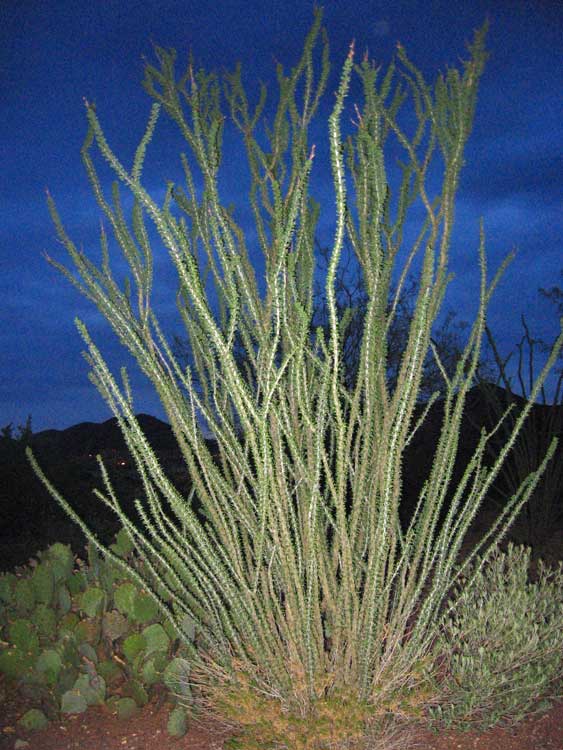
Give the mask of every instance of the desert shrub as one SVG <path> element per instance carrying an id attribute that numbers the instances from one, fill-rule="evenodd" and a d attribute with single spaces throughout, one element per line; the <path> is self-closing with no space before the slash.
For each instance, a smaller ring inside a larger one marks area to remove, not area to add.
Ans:
<path id="1" fill-rule="evenodd" d="M 530 548 L 509 544 L 506 552 L 497 550 L 486 565 L 480 568 L 469 587 L 465 578 L 461 580 L 451 605 L 453 609 L 443 622 L 434 652 L 441 665 L 444 698 L 429 713 L 435 723 L 450 726 L 489 728 L 498 723 L 513 723 L 535 710 L 549 706 L 549 698 L 563 695 L 563 656 L 562 645 L 563 623 L 563 562 L 556 568 L 548 568 L 539 560 L 536 581 L 530 582 Z"/>
<path id="2" fill-rule="evenodd" d="M 477 32 L 462 70 L 450 69 L 429 85 L 401 47 L 385 74 L 366 57 L 357 65 L 351 44 L 327 120 L 333 185 L 334 235 L 325 283 L 329 327 L 312 332 L 315 235 L 321 210 L 310 194 L 310 174 L 321 165 L 308 135 L 330 76 L 328 46 L 318 11 L 300 60 L 288 75 L 278 65 L 279 103 L 271 126 L 264 125 L 265 87 L 251 106 L 238 68 L 223 77 L 190 66 L 178 77 L 175 52 L 157 48 L 157 64 L 146 66 L 144 85 L 154 102 L 131 169 L 124 166 L 108 144 L 95 107 L 86 102 L 89 126 L 82 153 L 88 177 L 131 273 L 122 289 L 114 275 L 107 232 L 101 231 L 102 263 L 98 266 L 69 238 L 51 197 L 49 205 L 56 231 L 75 268 L 51 262 L 96 305 L 157 390 L 193 482 L 191 494 L 182 495 L 166 476 L 136 418 L 127 371 L 118 383 L 82 321 L 76 323 L 86 345 L 92 380 L 115 414 L 143 483 L 143 497 L 136 500 L 137 523 L 129 519 L 101 460 L 104 489 L 95 495 L 118 516 L 144 563 L 143 588 L 160 606 L 186 648 L 195 673 L 200 669 L 202 694 L 218 712 L 228 712 L 229 691 L 242 684 L 279 702 L 278 713 L 304 725 L 336 695 L 349 694 L 349 713 L 409 703 L 404 694 L 431 645 L 436 617 L 458 573 L 457 557 L 464 538 L 522 426 L 557 354 L 550 356 L 492 467 L 482 465 L 489 434 L 484 433 L 459 482 L 452 479 L 464 406 L 478 366 L 487 305 L 508 261 L 488 279 L 483 228 L 478 251 L 481 274 L 479 309 L 453 374 L 449 374 L 431 337 L 451 277 L 448 263 L 457 188 L 485 61 L 485 27 Z M 403 465 L 406 448 L 428 412 L 416 413 L 428 351 L 433 353 L 444 382 L 443 420 L 432 463 L 407 528 L 402 527 L 399 510 L 403 497 Z M 360 363 L 352 384 L 344 382 L 342 341 L 353 310 L 338 310 L 335 282 L 346 238 L 362 267 L 368 300 L 362 324 Z M 169 254 L 179 279 L 178 306 L 195 366 L 181 367 L 152 305 L 154 272 L 149 222 Z M 190 150 L 181 160 L 186 186 L 167 185 L 163 202 L 155 200 L 143 185 L 144 160 L 163 113 L 177 124 Z M 253 253 L 233 207 L 221 203 L 219 182 L 225 128 L 239 131 L 248 156 Z M 418 290 L 403 356 L 393 383 L 387 382 L 389 338 L 402 289 L 412 268 L 419 269 Z M 505 506 L 483 545 L 503 534 L 536 485 L 556 447 L 556 440 Z M 107 550 L 49 479 L 29 451 L 30 460 L 46 487 L 108 559 L 123 567 L 127 564 Z M 402 247 L 406 217 L 414 203 L 425 215 L 409 253 Z M 120 181 L 107 197 L 95 164 L 102 155 Z M 400 183 L 393 192 L 385 169 L 388 144 L 393 155 L 400 151 Z M 214 461 L 204 440 L 202 423 L 216 436 L 220 460 Z M 403 107 L 409 100 L 415 113 L 416 132 L 404 132 Z M 201 642 L 193 644 L 180 627 L 186 617 L 195 623 Z M 427 186 L 427 172 L 438 159 L 442 184 Z M 119 183 L 134 195 L 130 219 L 126 216 Z M 351 86 L 362 103 L 343 114 Z M 273 742 L 287 748 L 285 717 Z M 263 255 L 264 285 L 258 279 L 254 253 Z M 225 675 L 223 690 L 216 692 L 215 674 Z M 244 346 L 247 358 L 237 358 L 237 341 Z M 194 513 L 197 500 L 206 520 Z M 256 731 L 262 718 L 253 712 Z"/>

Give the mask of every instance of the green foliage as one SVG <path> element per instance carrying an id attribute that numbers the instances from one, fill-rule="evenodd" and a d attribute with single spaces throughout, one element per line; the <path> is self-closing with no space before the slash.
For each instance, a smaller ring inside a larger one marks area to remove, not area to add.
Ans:
<path id="1" fill-rule="evenodd" d="M 93 675 L 87 673 L 85 674 L 80 674 L 77 678 L 74 685 L 73 690 L 83 696 L 85 701 L 88 706 L 97 705 L 101 705 L 104 703 L 106 688 L 105 681 L 102 676 L 97 673 Z"/>
<path id="2" fill-rule="evenodd" d="M 55 545 L 46 551 L 38 553 L 39 562 L 18 570 L 18 575 L 5 574 L 2 578 L 4 608 L 0 613 L 1 638 L 5 647 L 0 653 L 0 670 L 15 688 L 54 718 L 60 713 L 82 713 L 89 705 L 99 705 L 123 696 L 128 697 L 119 710 L 124 714 L 130 710 L 129 699 L 138 707 L 147 703 L 154 688 L 163 681 L 162 675 L 178 650 L 177 632 L 158 622 L 159 610 L 140 588 L 131 583 L 113 562 L 90 554 L 94 570 L 71 556 L 72 566 L 68 565 L 67 547 Z M 23 611 L 33 602 L 34 608 L 29 615 L 21 616 L 22 608 L 15 595 L 16 588 L 27 597 Z M 120 550 L 132 566 L 141 566 L 132 549 Z M 116 593 L 129 616 L 111 607 Z"/>
<path id="3" fill-rule="evenodd" d="M 125 559 L 129 554 L 130 555 L 134 548 L 133 542 L 125 529 L 123 527 L 116 536 L 115 543 L 110 546 L 110 549 L 116 554 Z"/>
<path id="4" fill-rule="evenodd" d="M 159 613 L 159 607 L 153 598 L 146 593 L 142 592 L 136 591 L 133 600 L 133 607 L 130 616 L 135 622 L 142 623 L 147 623 L 155 619 Z"/>
<path id="5" fill-rule="evenodd" d="M 132 617 L 134 613 L 134 606 L 137 590 L 133 583 L 126 582 L 119 585 L 114 592 L 114 600 L 116 608 L 122 613 Z"/>
<path id="6" fill-rule="evenodd" d="M 14 599 L 17 612 L 21 615 L 30 614 L 35 606 L 35 595 L 34 588 L 31 582 L 28 578 L 21 578 L 17 580 L 14 589 Z"/>
<path id="7" fill-rule="evenodd" d="M 105 613 L 102 620 L 102 631 L 104 636 L 112 641 L 114 641 L 123 636 L 129 631 L 130 625 L 126 618 L 121 613 L 116 610 L 112 610 Z"/>
<path id="8" fill-rule="evenodd" d="M 46 563 L 41 563 L 36 567 L 32 576 L 31 581 L 34 591 L 36 601 L 44 604 L 48 604 L 51 602 L 53 595 L 55 582 L 53 572 L 50 566 Z"/>
<path id="9" fill-rule="evenodd" d="M 138 633 L 133 633 L 124 640 L 122 647 L 124 655 L 129 662 L 133 662 L 136 657 L 146 649 L 146 641 L 142 634 Z"/>
<path id="10" fill-rule="evenodd" d="M 128 580 L 113 591 L 114 607 L 137 627 L 158 613 L 171 624 L 199 676 L 198 699 L 233 718 L 246 716 L 248 740 L 309 746 L 314 716 L 324 740 L 333 741 L 329 722 L 337 710 L 341 742 L 358 739 L 369 714 L 405 695 L 431 646 L 438 614 L 460 571 L 458 555 L 467 532 L 515 442 L 563 342 L 562 333 L 490 467 L 483 460 L 493 430 L 485 431 L 459 480 L 454 473 L 464 406 L 478 369 L 487 305 L 510 257 L 489 280 L 482 226 L 478 250 L 481 278 L 478 312 L 452 373 L 442 360 L 431 336 L 450 280 L 449 255 L 456 192 L 485 62 L 485 27 L 477 31 L 461 70 L 449 69 L 429 85 L 401 47 L 385 74 L 367 57 L 355 65 L 353 44 L 343 65 L 327 126 L 335 198 L 334 235 L 326 275 L 327 326 L 311 336 L 314 239 L 321 209 L 308 194 L 315 153 L 308 134 L 325 90 L 329 71 L 328 44 L 318 11 L 297 65 L 288 74 L 278 65 L 279 103 L 271 127 L 262 128 L 266 90 L 251 108 L 238 68 L 223 78 L 192 67 L 177 77 L 175 52 L 156 48 L 157 64 L 146 66 L 144 86 L 154 102 L 130 171 L 119 161 L 106 139 L 95 108 L 87 103 L 88 130 L 81 155 L 93 190 L 132 273 L 123 290 L 112 274 L 106 230 L 101 233 L 102 260 L 99 268 L 69 239 L 51 196 L 47 200 L 57 233 L 75 268 L 50 261 L 98 307 L 154 385 L 171 424 L 192 482 L 192 493 L 184 498 L 166 475 L 136 420 L 126 370 L 118 384 L 82 321 L 75 321 L 87 348 L 90 377 L 114 413 L 143 482 L 145 497 L 137 502 L 138 525 L 124 512 L 102 461 L 103 490 L 94 494 L 117 515 L 144 563 L 135 564 L 122 545 L 106 549 L 47 478 L 29 449 L 27 455 L 38 477 L 89 539 L 88 570 L 90 588 L 110 586 L 108 563 L 126 571 Z M 417 414 L 425 363 L 431 351 L 443 380 L 443 420 L 432 463 L 411 518 L 404 524 L 399 512 L 403 498 L 402 468 L 406 449 L 429 411 Z M 243 231 L 230 207 L 222 206 L 218 184 L 226 119 L 224 105 L 248 155 L 253 233 L 265 267 L 265 292 L 261 292 Z M 147 222 L 152 222 L 179 276 L 178 308 L 188 336 L 195 368 L 179 366 L 152 306 L 154 269 Z M 182 159 L 185 187 L 169 184 L 161 205 L 142 186 L 143 163 L 161 113 L 177 124 L 191 152 Z M 367 298 L 354 383 L 344 382 L 342 341 L 352 315 L 338 309 L 336 280 L 345 242 L 349 242 L 363 273 Z M 484 550 L 487 557 L 535 489 L 557 446 L 555 440 L 503 508 L 486 538 L 470 552 L 467 566 Z M 404 352 L 392 384 L 388 383 L 389 335 L 409 270 L 417 266 L 420 275 Z M 149 643 L 136 629 L 121 644 L 128 666 L 139 674 Z M 413 204 L 425 214 L 411 249 L 405 252 L 402 235 Z M 402 150 L 401 179 L 395 187 L 385 172 L 387 144 Z M 97 150 L 119 180 L 108 199 L 96 170 Z M 99 645 L 101 624 L 90 619 L 77 625 L 74 635 Z M 219 456 L 211 455 L 196 413 L 217 438 Z M 124 213 L 119 183 L 134 195 L 130 223 Z M 363 94 L 353 112 L 346 102 L 353 78 Z M 100 614 L 107 601 L 87 595 L 85 613 Z M 426 180 L 438 160 L 442 186 L 429 192 Z M 412 102 L 414 132 L 403 131 L 404 105 Z M 354 126 L 345 138 L 340 124 L 353 118 Z M 242 342 L 247 358 L 237 359 L 236 342 Z"/>
<path id="11" fill-rule="evenodd" d="M 14 591 L 16 580 L 17 580 L 15 575 L 11 573 L 5 573 L 0 576 L 0 601 L 8 604 L 12 604 L 14 599 Z"/>
<path id="12" fill-rule="evenodd" d="M 177 737 L 179 738 L 184 736 L 187 730 L 187 717 L 186 710 L 178 705 L 170 712 L 167 724 L 167 732 L 173 737 Z"/>
<path id="13" fill-rule="evenodd" d="M 142 707 L 148 702 L 149 698 L 148 692 L 140 681 L 136 679 L 129 680 L 123 685 L 122 690 L 123 695 L 133 698 L 137 706 Z"/>
<path id="14" fill-rule="evenodd" d="M 68 581 L 72 574 L 74 567 L 74 559 L 70 546 L 59 543 L 55 543 L 43 554 L 41 559 L 50 566 L 53 575 L 56 583 L 64 581 Z"/>
<path id="15" fill-rule="evenodd" d="M 116 712 L 119 719 L 128 719 L 134 716 L 138 713 L 139 709 L 134 699 L 130 697 L 124 697 L 115 701 L 112 705 Z"/>
<path id="16" fill-rule="evenodd" d="M 79 621 L 78 615 L 74 612 L 68 612 L 61 618 L 58 624 L 58 631 L 60 636 L 63 636 L 65 634 L 72 633 L 76 627 Z"/>
<path id="17" fill-rule="evenodd" d="M 43 729 L 48 726 L 49 722 L 43 711 L 34 708 L 27 711 L 17 722 L 20 727 L 26 731 L 37 731 Z"/>
<path id="18" fill-rule="evenodd" d="M 37 652 L 39 648 L 39 640 L 33 624 L 29 620 L 19 619 L 10 623 L 8 630 L 8 637 L 11 643 L 17 648 L 24 652 Z"/>
<path id="19" fill-rule="evenodd" d="M 71 596 L 75 596 L 79 593 L 86 587 L 87 583 L 87 579 L 85 573 L 81 570 L 77 570 L 72 573 L 66 580 L 68 589 Z"/>
<path id="20" fill-rule="evenodd" d="M 169 662 L 163 674 L 163 681 L 167 688 L 173 693 L 185 698 L 191 696 L 191 691 L 189 681 L 190 667 L 189 662 L 179 656 Z"/>
<path id="21" fill-rule="evenodd" d="M 80 608 L 88 617 L 93 618 L 101 614 L 104 608 L 106 597 L 105 592 L 100 587 L 93 586 L 86 589 L 82 594 L 80 600 Z"/>
<path id="22" fill-rule="evenodd" d="M 35 669 L 40 673 L 45 675 L 45 678 L 48 684 L 55 685 L 57 682 L 63 665 L 61 657 L 59 652 L 53 649 L 45 649 L 39 656 L 35 665 Z"/>
<path id="23" fill-rule="evenodd" d="M 97 672 L 105 681 L 110 688 L 114 684 L 122 682 L 123 673 L 121 669 L 115 661 L 110 659 L 106 659 L 98 664 L 97 668 Z"/>
<path id="24" fill-rule="evenodd" d="M 16 680 L 26 675 L 33 665 L 35 657 L 33 653 L 23 651 L 15 647 L 7 647 L 0 654 L 0 672 L 4 674 L 9 680 Z"/>
<path id="25" fill-rule="evenodd" d="M 59 612 L 64 615 L 69 613 L 71 608 L 72 602 L 69 588 L 65 584 L 57 588 L 57 596 L 56 605 Z"/>
<path id="26" fill-rule="evenodd" d="M 79 714 L 85 712 L 88 706 L 85 696 L 79 691 L 74 689 L 65 692 L 62 697 L 61 702 L 61 712 L 64 714 Z"/>
<path id="27" fill-rule="evenodd" d="M 500 723 L 513 723 L 520 720 L 551 696 L 561 694 L 563 674 L 563 658 L 561 650 L 561 635 L 563 631 L 563 563 L 556 569 L 548 569 L 540 560 L 536 582 L 530 582 L 529 575 L 531 549 L 509 545 L 506 553 L 497 551 L 483 568 L 478 571 L 470 586 L 464 578 L 459 584 L 452 603 L 453 609 L 441 627 L 434 653 L 442 665 L 444 693 L 438 708 L 429 711 L 433 719 L 439 725 L 486 729 Z"/>
<path id="28" fill-rule="evenodd" d="M 87 618 L 85 619 L 81 619 L 74 629 L 74 634 L 77 640 L 97 645 L 100 641 L 102 633 L 101 624 L 101 618 Z"/>
<path id="29" fill-rule="evenodd" d="M 142 634 L 146 644 L 146 653 L 149 655 L 159 651 L 167 652 L 170 647 L 170 639 L 169 637 L 160 623 L 155 623 L 143 629 Z"/>
<path id="30" fill-rule="evenodd" d="M 46 604 L 39 604 L 32 614 L 32 620 L 39 636 L 43 640 L 49 639 L 53 637 L 56 631 L 57 625 L 57 614 L 55 610 L 51 608 Z"/>

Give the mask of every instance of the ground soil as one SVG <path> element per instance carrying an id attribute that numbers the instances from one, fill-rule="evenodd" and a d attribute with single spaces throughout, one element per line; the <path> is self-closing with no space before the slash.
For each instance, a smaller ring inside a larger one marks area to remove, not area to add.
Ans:
<path id="1" fill-rule="evenodd" d="M 60 721 L 54 721 L 46 729 L 32 733 L 21 731 L 15 723 L 28 707 L 18 696 L 10 696 L 0 710 L 0 750 L 122 750 L 221 750 L 230 735 L 208 722 L 205 726 L 192 725 L 183 738 L 172 738 L 166 731 L 168 708 L 161 697 L 157 696 L 134 717 L 127 720 L 120 720 L 104 707 L 91 708 L 83 714 L 71 716 Z M 435 735 L 422 727 L 412 727 L 405 736 L 405 743 L 400 745 L 400 750 L 415 748 L 422 750 L 563 750 L 563 701 L 558 701 L 544 714 L 529 717 L 512 728 L 496 727 L 485 732 L 456 732 L 449 730 Z"/>

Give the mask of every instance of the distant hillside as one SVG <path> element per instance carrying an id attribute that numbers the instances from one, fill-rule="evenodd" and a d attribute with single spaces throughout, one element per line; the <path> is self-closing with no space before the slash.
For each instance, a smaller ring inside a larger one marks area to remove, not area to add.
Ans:
<path id="1" fill-rule="evenodd" d="M 141 483 L 127 449 L 116 419 L 112 418 L 101 423 L 84 422 L 62 430 L 46 430 L 31 436 L 30 443 L 40 464 L 54 485 L 103 540 L 108 541 L 118 528 L 118 521 L 92 493 L 94 487 L 103 489 L 95 454 L 102 454 L 114 486 L 126 512 L 134 512 L 133 499 L 143 497 Z M 55 541 L 70 543 L 77 552 L 85 543 L 81 533 L 49 494 L 31 469 L 25 455 L 25 446 L 17 441 L 0 437 L 0 500 L 2 511 L 0 526 L 0 570 L 10 568 L 25 561 L 38 550 Z M 415 435 L 404 456 L 401 513 L 403 519 L 408 519 L 431 465 L 443 418 L 443 402 L 436 402 L 420 430 Z M 509 395 L 502 389 L 491 386 L 487 398 L 481 388 L 474 388 L 467 397 L 455 471 L 459 479 L 477 443 L 481 427 L 491 428 L 496 419 L 491 399 L 506 407 Z M 187 496 L 192 485 L 170 425 L 145 413 L 136 417 L 148 440 L 157 454 L 166 473 L 181 493 Z M 535 406 L 530 423 L 538 435 L 556 424 L 563 433 L 563 407 Z M 560 446 L 554 460 L 560 462 L 563 454 Z M 217 443 L 206 441 L 214 454 Z M 523 399 L 515 399 L 516 407 L 521 406 Z"/>
<path id="2" fill-rule="evenodd" d="M 120 452 L 127 452 L 124 439 L 116 418 L 112 418 L 100 423 L 84 422 L 62 430 L 45 430 L 32 435 L 30 442 L 32 448 L 42 452 L 48 452 L 67 457 L 71 456 L 78 457 L 113 450 Z M 152 416 L 145 414 L 135 415 L 141 428 L 156 452 L 169 451 L 173 452 L 178 450 L 177 445 L 170 425 Z"/>

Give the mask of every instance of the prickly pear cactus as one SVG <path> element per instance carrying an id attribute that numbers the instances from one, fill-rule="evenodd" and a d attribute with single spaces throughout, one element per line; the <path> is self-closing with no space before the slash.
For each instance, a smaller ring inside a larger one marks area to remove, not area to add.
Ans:
<path id="1" fill-rule="evenodd" d="M 169 691 L 170 712 L 168 727 L 171 736 L 181 737 L 187 729 L 186 704 L 190 702 L 189 665 L 178 646 L 177 634 L 161 613 L 157 602 L 112 562 L 103 558 L 91 545 L 87 548 L 86 561 L 76 558 L 68 546 L 57 543 L 37 555 L 37 559 L 28 566 L 0 576 L 0 673 L 37 706 L 21 726 L 44 726 L 45 722 L 62 714 L 80 714 L 91 706 L 105 704 L 119 717 L 132 716 L 150 700 L 158 685 L 164 685 Z M 114 553 L 134 567 L 140 567 L 132 540 L 125 530 L 120 530 L 111 548 Z M 182 629 L 195 642 L 196 635 L 193 624 L 187 618 Z"/>

